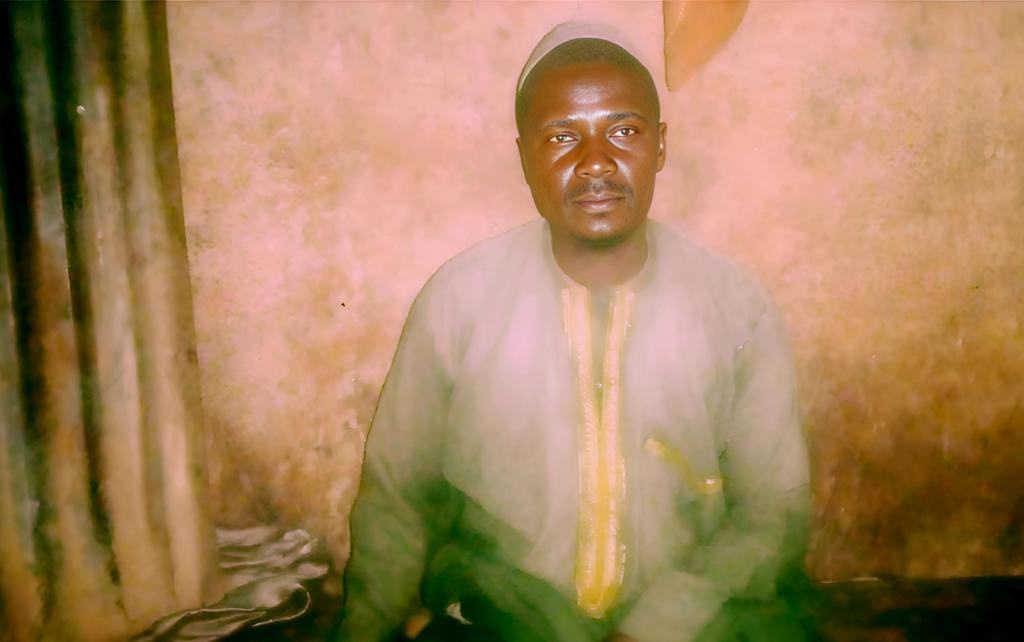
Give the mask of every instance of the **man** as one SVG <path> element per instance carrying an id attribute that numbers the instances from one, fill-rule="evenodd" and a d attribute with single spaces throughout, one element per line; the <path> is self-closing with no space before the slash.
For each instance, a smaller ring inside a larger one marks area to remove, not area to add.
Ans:
<path id="1" fill-rule="evenodd" d="M 542 39 L 523 72 L 516 97 L 517 141 L 524 174 L 542 219 L 475 246 L 447 263 L 428 281 L 412 307 L 370 429 L 360 490 L 352 515 L 352 553 L 346 573 L 346 605 L 339 640 L 394 640 L 403 622 L 421 610 L 433 618 L 419 639 L 587 642 L 615 639 L 649 642 L 725 639 L 751 622 L 769 621 L 756 600 L 770 598 L 782 563 L 787 522 L 803 513 L 808 475 L 806 448 L 797 419 L 794 367 L 779 316 L 762 290 L 737 268 L 647 218 L 657 174 L 666 162 L 666 131 L 652 77 L 608 27 L 566 22 Z M 800 638 L 784 621 L 778 639 Z"/>

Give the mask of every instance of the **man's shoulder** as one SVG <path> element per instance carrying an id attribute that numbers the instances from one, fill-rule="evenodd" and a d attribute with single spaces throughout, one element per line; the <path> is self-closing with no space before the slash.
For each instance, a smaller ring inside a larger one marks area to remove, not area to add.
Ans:
<path id="1" fill-rule="evenodd" d="M 438 292 L 471 292 L 482 287 L 492 286 L 502 273 L 508 273 L 514 262 L 519 262 L 538 253 L 533 250 L 540 246 L 545 221 L 539 218 L 490 238 L 479 242 L 462 251 L 446 262 L 432 275 L 428 282 L 429 289 Z"/>
<path id="2" fill-rule="evenodd" d="M 738 261 L 684 233 L 652 220 L 658 244 L 659 260 L 670 278 L 684 279 L 707 290 L 715 297 L 742 298 L 766 304 L 769 300 L 769 295 L 760 281 L 751 270 L 741 265 Z"/>
<path id="3" fill-rule="evenodd" d="M 730 341 L 743 341 L 761 321 L 766 313 L 774 314 L 775 307 L 769 292 L 751 270 L 742 266 L 739 262 L 681 232 L 669 228 L 663 224 L 656 224 L 659 258 L 659 280 L 673 286 L 667 289 L 677 292 L 686 299 L 685 309 L 704 315 L 710 323 L 728 336 Z"/>

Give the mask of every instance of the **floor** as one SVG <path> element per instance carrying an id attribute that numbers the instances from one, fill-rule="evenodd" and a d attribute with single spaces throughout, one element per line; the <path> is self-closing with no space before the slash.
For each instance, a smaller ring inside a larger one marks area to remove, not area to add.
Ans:
<path id="1" fill-rule="evenodd" d="M 822 640 L 832 642 L 1024 642 L 1024 577 L 1001 578 L 996 577 L 938 581 L 904 580 L 850 582 L 814 585 L 802 600 L 814 614 Z M 307 615 L 292 622 L 239 633 L 230 638 L 228 642 L 265 642 L 280 640 L 299 642 L 328 641 L 337 618 L 338 602 L 319 591 L 313 608 Z"/>

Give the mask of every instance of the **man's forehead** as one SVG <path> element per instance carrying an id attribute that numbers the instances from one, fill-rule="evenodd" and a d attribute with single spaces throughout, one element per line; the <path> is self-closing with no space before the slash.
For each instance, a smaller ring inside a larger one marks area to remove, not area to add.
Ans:
<path id="1" fill-rule="evenodd" d="M 654 113 L 644 115 L 656 107 L 650 104 L 642 80 L 629 71 L 608 63 L 593 63 L 567 65 L 546 71 L 534 79 L 531 111 L 544 122 L 561 122 L 580 117 L 621 120 L 627 117 L 637 117 L 645 121 L 655 117 Z"/>
<path id="2" fill-rule="evenodd" d="M 607 60 L 594 60 L 596 61 L 571 62 L 548 68 L 536 70 L 535 75 L 531 80 L 535 92 L 556 90 L 572 85 L 578 91 L 598 92 L 627 91 L 633 90 L 636 84 L 643 82 L 634 71 Z"/>

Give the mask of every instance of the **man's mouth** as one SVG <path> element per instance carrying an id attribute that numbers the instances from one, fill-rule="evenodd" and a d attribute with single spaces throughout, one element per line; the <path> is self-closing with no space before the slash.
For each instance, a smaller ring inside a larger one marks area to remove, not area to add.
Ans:
<path id="1" fill-rule="evenodd" d="M 593 194 L 588 194 L 575 202 L 588 211 L 601 211 L 614 207 L 623 197 L 617 194 L 606 192 L 601 192 Z"/>

